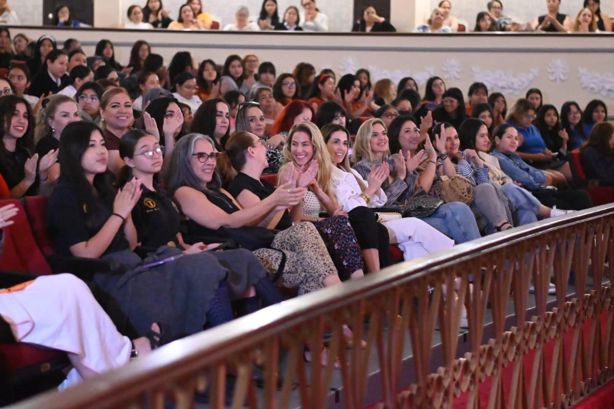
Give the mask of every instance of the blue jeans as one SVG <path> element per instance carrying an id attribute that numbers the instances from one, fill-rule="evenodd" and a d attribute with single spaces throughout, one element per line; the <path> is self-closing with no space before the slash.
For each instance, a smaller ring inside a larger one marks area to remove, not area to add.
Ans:
<path id="1" fill-rule="evenodd" d="M 535 222 L 538 220 L 538 214 L 541 204 L 538 199 L 525 189 L 512 183 L 507 183 L 501 186 L 502 190 L 509 200 L 511 204 L 513 213 L 516 219 L 516 225 L 523 225 Z"/>
<path id="2" fill-rule="evenodd" d="M 428 217 L 421 219 L 425 222 L 454 240 L 456 244 L 462 243 L 481 237 L 476 220 L 469 206 L 460 202 L 446 203 L 439 207 L 435 213 Z"/>

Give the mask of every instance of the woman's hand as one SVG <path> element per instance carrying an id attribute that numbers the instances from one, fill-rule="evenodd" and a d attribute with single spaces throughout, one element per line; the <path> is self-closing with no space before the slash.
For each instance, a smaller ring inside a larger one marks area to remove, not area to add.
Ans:
<path id="1" fill-rule="evenodd" d="M 267 141 L 268 144 L 276 148 L 281 148 L 285 142 L 285 136 L 280 133 L 275 135 L 268 138 Z"/>
<path id="2" fill-rule="evenodd" d="M 437 153 L 430 139 L 431 138 L 427 135 L 425 139 L 424 146 L 424 150 L 426 153 L 429 159 L 435 161 L 437 158 Z"/>
<path id="3" fill-rule="evenodd" d="M 565 142 L 568 142 L 569 140 L 569 136 L 567 131 L 563 128 L 558 133 L 559 137 Z"/>
<path id="4" fill-rule="evenodd" d="M 433 123 L 432 111 L 427 111 L 427 112 L 422 118 L 421 116 L 420 128 L 420 132 L 426 134 L 427 134 L 431 127 L 432 127 Z"/>
<path id="5" fill-rule="evenodd" d="M 483 167 L 484 165 L 483 161 L 480 159 L 476 151 L 472 149 L 466 149 L 464 152 L 465 158 L 470 161 L 474 163 L 475 165 L 479 167 Z"/>
<path id="6" fill-rule="evenodd" d="M 368 190 L 375 192 L 380 189 L 382 185 L 390 175 L 390 169 L 388 164 L 389 163 L 385 162 L 375 167 L 374 167 L 368 176 L 367 180 L 368 186 Z"/>
<path id="7" fill-rule="evenodd" d="M 435 143 L 434 145 L 438 154 L 444 154 L 446 153 L 445 144 L 445 138 L 443 135 L 437 134 L 435 136 Z"/>
<path id="8" fill-rule="evenodd" d="M 318 169 L 318 164 L 316 160 L 311 160 L 311 161 L 306 169 L 302 171 L 298 169 L 297 186 L 300 187 L 307 187 L 312 181 L 317 179 Z"/>
<path id="9" fill-rule="evenodd" d="M 408 150 L 406 161 L 405 159 L 406 170 L 410 173 L 417 169 L 422 162 L 429 156 L 425 151 L 425 150 L 421 150 L 413 155 Z"/>
<path id="10" fill-rule="evenodd" d="M 392 158 L 394 162 L 395 171 L 396 175 L 399 179 L 404 180 L 407 174 L 407 171 L 404 157 L 401 150 L 399 150 L 399 152 L 392 155 Z"/>
<path id="11" fill-rule="evenodd" d="M 197 242 L 188 246 L 182 253 L 188 255 L 193 254 L 197 254 L 202 252 L 208 250 L 208 246 L 205 244 L 201 242 Z"/>
<path id="12" fill-rule="evenodd" d="M 165 138 L 174 138 L 179 131 L 183 125 L 184 121 L 183 113 L 180 110 L 179 115 L 174 115 L 171 117 L 165 117 L 163 121 L 163 132 Z"/>
<path id="13" fill-rule="evenodd" d="M 270 196 L 276 206 L 292 207 L 295 206 L 303 201 L 306 191 L 305 187 L 292 187 L 291 184 L 283 184 L 278 187 Z"/>
<path id="14" fill-rule="evenodd" d="M 53 149 L 43 156 L 40 161 L 38 165 L 38 169 L 41 179 L 46 179 L 47 173 L 49 170 L 57 161 L 59 150 L 57 149 Z"/>
<path id="15" fill-rule="evenodd" d="M 146 132 L 151 135 L 154 136 L 160 140 L 159 130 L 158 129 L 157 124 L 155 120 L 147 111 L 143 111 L 142 118 L 143 116 L 143 121 L 145 129 Z"/>
<path id="16" fill-rule="evenodd" d="M 13 224 L 14 224 L 14 220 L 10 220 L 15 217 L 19 211 L 15 204 L 9 204 L 4 206 L 0 207 L 0 229 L 2 229 Z"/>
<path id="17" fill-rule="evenodd" d="M 123 186 L 116 194 L 113 205 L 113 212 L 121 215 L 124 219 L 128 218 L 132 210 L 140 198 L 142 191 L 140 180 L 133 178 Z"/>
<path id="18" fill-rule="evenodd" d="M 38 154 L 35 154 L 25 161 L 24 166 L 24 179 L 29 186 L 33 184 L 36 179 L 36 174 L 38 162 Z"/>

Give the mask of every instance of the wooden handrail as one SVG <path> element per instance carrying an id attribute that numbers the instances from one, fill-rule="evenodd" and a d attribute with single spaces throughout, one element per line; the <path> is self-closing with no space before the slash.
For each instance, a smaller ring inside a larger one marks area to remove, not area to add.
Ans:
<path id="1" fill-rule="evenodd" d="M 118 370 L 104 374 L 63 393 L 48 393 L 14 406 L 18 408 L 76 408 L 163 407 L 164 399 L 173 398 L 179 407 L 191 407 L 195 391 L 207 391 L 211 407 L 223 407 L 226 373 L 236 374 L 233 403 L 239 407 L 246 401 L 251 407 L 286 408 L 293 383 L 297 384 L 302 407 L 321 408 L 331 380 L 334 359 L 339 358 L 344 406 L 357 408 L 364 404 L 368 362 L 371 354 L 378 356 L 383 403 L 388 407 L 424 407 L 447 408 L 460 393 L 468 394 L 468 407 L 479 407 L 478 385 L 485 379 L 490 379 L 489 408 L 568 405 L 613 377 L 614 353 L 614 295 L 611 285 L 614 275 L 614 205 L 605 205 L 481 238 L 429 257 L 402 263 L 361 279 L 292 299 L 232 322 L 170 344 Z M 468 311 L 470 351 L 461 356 L 457 351 L 459 324 L 463 307 Z M 319 362 L 325 333 L 332 334 L 327 350 L 330 364 L 326 368 L 313 364 L 308 372 L 302 356 L 306 344 L 315 362 Z M 402 363 L 408 338 L 411 342 L 413 376 L 402 376 Z M 262 402 L 257 401 L 252 372 L 258 366 L 263 374 Z M 531 282 L 535 288 L 535 318 L 525 320 Z M 432 357 L 433 335 L 437 326 L 440 331 L 442 358 Z M 558 287 L 553 309 L 547 308 L 548 283 L 553 279 Z M 487 308 L 491 308 L 494 334 L 485 340 L 484 326 Z M 529 353 L 534 353 L 534 366 L 527 371 L 522 360 Z M 568 297 L 568 280 L 573 270 L 576 295 Z M 516 314 L 512 328 L 506 322 L 510 304 Z M 543 348 L 553 344 L 553 360 L 546 361 Z M 502 379 L 505 367 L 513 369 L 509 385 Z M 353 328 L 351 340 L 343 336 L 344 325 Z M 585 342 L 582 328 L 588 326 L 590 342 Z M 282 372 L 281 389 L 277 390 L 278 374 Z M 283 354 L 286 368 L 278 367 Z M 440 362 L 439 369 L 432 371 L 434 362 Z M 563 342 L 565 333 L 572 341 Z"/>

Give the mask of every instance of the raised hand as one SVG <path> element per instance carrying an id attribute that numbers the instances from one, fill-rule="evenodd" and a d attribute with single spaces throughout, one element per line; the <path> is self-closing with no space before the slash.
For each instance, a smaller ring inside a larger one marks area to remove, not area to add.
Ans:
<path id="1" fill-rule="evenodd" d="M 405 161 L 407 172 L 413 172 L 428 156 L 425 150 L 421 150 L 412 155 L 411 152 L 407 152 L 407 157 Z"/>
<path id="2" fill-rule="evenodd" d="M 183 126 L 184 120 L 183 114 L 180 110 L 178 115 L 174 115 L 171 117 L 165 117 L 163 121 L 163 131 L 165 138 L 174 137 L 178 130 Z"/>
<path id="3" fill-rule="evenodd" d="M 398 178 L 402 179 L 404 180 L 406 176 L 407 172 L 405 161 L 401 150 L 399 150 L 399 152 L 392 155 L 392 158 L 394 162 L 395 172 Z"/>
<path id="4" fill-rule="evenodd" d="M 46 175 L 49 170 L 57 161 L 59 150 L 57 149 L 53 149 L 43 156 L 40 161 L 38 165 L 38 170 L 41 175 Z"/>
<path id="5" fill-rule="evenodd" d="M 388 177 L 390 173 L 390 169 L 387 162 L 385 162 L 380 165 L 373 168 L 369 175 L 367 180 L 369 188 L 377 191 L 385 181 Z"/>
<path id="6" fill-rule="evenodd" d="M 425 115 L 421 117 L 420 128 L 421 132 L 428 132 L 433 125 L 433 122 L 432 111 L 428 111 Z"/>
<path id="7" fill-rule="evenodd" d="M 430 137 L 426 136 L 424 144 L 424 149 L 430 160 L 435 160 L 437 156 L 437 153 L 431 141 Z"/>
<path id="8" fill-rule="evenodd" d="M 306 191 L 305 187 L 293 187 L 289 184 L 283 184 L 276 189 L 271 196 L 273 197 L 276 206 L 292 207 L 302 202 L 304 198 Z"/>
<path id="9" fill-rule="evenodd" d="M 299 171 L 299 175 L 297 181 L 297 187 L 307 187 L 311 182 L 317 178 L 318 170 L 318 164 L 316 160 L 311 160 L 308 167 L 303 171 Z"/>
<path id="10" fill-rule="evenodd" d="M 160 137 L 160 136 L 156 121 L 155 120 L 147 111 L 143 111 L 143 121 L 145 129 L 145 131 L 149 134 L 158 138 L 159 141 Z"/>
<path id="11" fill-rule="evenodd" d="M 483 162 L 479 157 L 476 151 L 472 149 L 466 149 L 464 152 L 465 157 L 476 165 L 480 167 L 484 166 L 483 165 Z"/>
<path id="12" fill-rule="evenodd" d="M 113 212 L 119 214 L 125 219 L 129 216 L 132 210 L 140 198 L 142 191 L 140 180 L 133 178 L 125 184 L 116 194 L 113 205 Z"/>
<path id="13" fill-rule="evenodd" d="M 435 143 L 434 145 L 436 149 L 439 154 L 443 154 L 446 153 L 445 146 L 445 138 L 443 135 L 437 134 L 435 136 Z"/>
<path id="14" fill-rule="evenodd" d="M 25 161 L 24 166 L 24 179 L 29 185 L 33 184 L 36 179 L 36 174 L 38 162 L 38 154 L 35 154 Z"/>
<path id="15" fill-rule="evenodd" d="M 559 136 L 563 141 L 568 142 L 569 140 L 569 136 L 567 131 L 564 128 L 560 130 L 558 134 Z"/>

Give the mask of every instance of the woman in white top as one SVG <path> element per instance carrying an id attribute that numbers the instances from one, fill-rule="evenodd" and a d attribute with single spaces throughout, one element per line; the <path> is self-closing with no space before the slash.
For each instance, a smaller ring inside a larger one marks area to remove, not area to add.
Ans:
<path id="1" fill-rule="evenodd" d="M 426 24 L 419 25 L 416 29 L 416 32 L 429 33 L 448 33 L 452 32 L 452 29 L 444 24 L 444 15 L 442 9 L 438 8 L 435 8 L 428 19 Z"/>
<path id="2" fill-rule="evenodd" d="M 260 31 L 260 28 L 257 23 L 249 20 L 249 9 L 245 6 L 241 6 L 235 14 L 236 21 L 235 22 L 224 27 L 224 31 Z"/>
<path id="3" fill-rule="evenodd" d="M 438 3 L 438 8 L 441 10 L 444 20 L 442 25 L 450 27 L 453 32 L 457 32 L 458 30 L 459 22 L 458 18 L 451 14 L 452 5 L 450 0 L 443 0 Z"/>
<path id="4" fill-rule="evenodd" d="M 196 94 L 197 87 L 196 80 L 193 74 L 189 72 L 183 72 L 176 75 L 174 79 L 176 92 L 172 95 L 180 102 L 186 104 L 190 107 L 192 113 L 194 114 L 198 108 L 202 103 L 202 101 Z"/>
<path id="5" fill-rule="evenodd" d="M 128 21 L 125 23 L 124 28 L 129 29 L 153 29 L 152 25 L 143 21 L 143 11 L 141 7 L 137 5 L 132 5 L 128 8 L 127 13 Z"/>
<path id="6" fill-rule="evenodd" d="M 301 2 L 304 12 L 301 25 L 304 31 L 321 32 L 326 32 L 329 30 L 328 23 L 328 17 L 324 14 L 320 12 L 316 5 L 315 0 L 302 0 Z"/>

